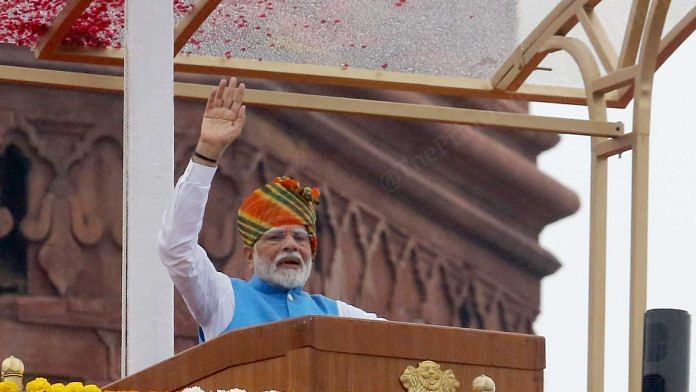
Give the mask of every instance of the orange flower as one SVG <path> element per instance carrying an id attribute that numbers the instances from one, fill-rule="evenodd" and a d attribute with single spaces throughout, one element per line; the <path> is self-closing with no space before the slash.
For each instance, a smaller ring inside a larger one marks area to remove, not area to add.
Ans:
<path id="1" fill-rule="evenodd" d="M 320 190 L 317 188 L 315 187 L 311 189 L 311 193 L 313 201 L 317 203 L 318 203 L 320 196 Z"/>
<path id="2" fill-rule="evenodd" d="M 300 188 L 300 185 L 298 181 L 289 177 L 285 176 L 281 177 L 278 177 L 272 181 L 275 183 L 279 184 L 287 189 L 298 192 Z"/>

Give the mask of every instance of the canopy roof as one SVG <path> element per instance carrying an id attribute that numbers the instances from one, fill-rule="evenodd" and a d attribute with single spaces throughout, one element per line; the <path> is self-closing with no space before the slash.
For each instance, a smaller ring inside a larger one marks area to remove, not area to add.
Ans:
<path id="1" fill-rule="evenodd" d="M 321 0 L 173 0 L 176 27 L 175 36 L 176 67 L 178 71 L 224 74 L 368 87 L 390 88 L 459 95 L 585 104 L 586 96 L 579 72 L 552 72 L 575 66 L 566 53 L 551 50 L 539 56 L 537 52 L 548 36 L 561 35 L 577 38 L 591 48 L 605 75 L 634 63 L 642 30 L 640 8 L 647 8 L 647 1 L 615 0 L 537 0 L 422 2 L 407 0 Z M 0 4 L 0 42 L 32 47 L 39 58 L 119 65 L 123 58 L 124 0 L 10 0 Z M 662 37 L 658 67 L 696 27 L 696 0 L 672 0 Z M 632 89 L 625 88 L 606 95 L 609 106 L 624 107 L 632 97 Z"/>

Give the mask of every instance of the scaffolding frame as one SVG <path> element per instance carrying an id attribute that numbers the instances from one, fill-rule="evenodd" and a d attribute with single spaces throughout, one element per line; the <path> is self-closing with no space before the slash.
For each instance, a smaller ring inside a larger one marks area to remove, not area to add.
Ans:
<path id="1" fill-rule="evenodd" d="M 662 35 L 671 0 L 633 0 L 621 48 L 616 52 L 594 10 L 601 0 L 562 0 L 538 25 L 489 79 L 470 79 L 383 71 L 200 56 L 185 56 L 178 54 L 192 35 L 222 0 L 200 0 L 193 11 L 180 21 L 174 32 L 174 69 L 181 72 L 261 78 L 306 83 L 407 91 L 475 98 L 502 99 L 582 105 L 588 108 L 588 120 L 549 117 L 503 112 L 260 90 L 247 90 L 245 104 L 252 106 L 346 113 L 404 119 L 490 126 L 521 130 L 585 135 L 591 137 L 591 176 L 589 260 L 588 359 L 587 387 L 589 392 L 602 392 L 604 388 L 608 158 L 626 151 L 632 150 L 632 167 L 629 359 L 629 392 L 641 392 L 644 314 L 647 304 L 648 174 L 651 104 L 654 74 L 666 60 L 696 29 L 696 6 L 692 7 L 666 35 Z M 93 0 L 69 0 L 46 34 L 41 37 L 34 50 L 39 59 L 122 66 L 124 53 L 119 49 L 72 47 L 61 44 L 73 23 Z M 37 85 L 98 91 L 120 92 L 123 88 L 122 77 L 0 65 L 0 82 Z M 557 51 L 567 52 L 577 65 L 585 88 L 531 85 L 525 82 L 547 55 Z M 607 107 L 624 108 L 633 100 L 633 130 L 625 134 L 623 124 L 607 121 Z M 191 83 L 175 83 L 174 96 L 206 100 L 211 86 Z M 565 35 L 579 23 L 586 33 L 591 45 Z M 600 62 L 606 74 L 600 74 Z"/>

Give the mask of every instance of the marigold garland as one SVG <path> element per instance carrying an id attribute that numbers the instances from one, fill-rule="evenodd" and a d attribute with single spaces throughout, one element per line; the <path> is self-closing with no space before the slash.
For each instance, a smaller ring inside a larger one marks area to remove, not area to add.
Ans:
<path id="1" fill-rule="evenodd" d="M 25 385 L 26 392 L 51 392 L 51 384 L 44 378 L 36 378 Z"/>
<path id="2" fill-rule="evenodd" d="M 3 381 L 1 382 L 0 383 L 0 392 L 18 392 L 18 386 L 13 382 L 7 381 Z"/>
<path id="3" fill-rule="evenodd" d="M 62 383 L 55 383 L 53 384 L 49 383 L 47 379 L 43 378 L 36 378 L 25 385 L 26 392 L 101 392 L 101 389 L 97 386 L 93 384 L 84 385 L 80 382 L 72 382 L 65 385 Z M 9 392 L 11 391 L 6 391 L 0 390 L 0 392 Z"/>
<path id="4" fill-rule="evenodd" d="M 182 390 L 181 392 L 207 392 L 201 388 L 197 386 L 191 386 L 193 387 L 188 387 Z M 238 388 L 233 388 L 229 390 L 218 390 L 215 392 L 247 392 L 246 390 Z M 273 389 L 269 390 L 264 390 L 264 392 L 281 392 Z"/>
<path id="5" fill-rule="evenodd" d="M 26 392 L 102 392 L 99 387 L 93 384 L 84 385 L 80 382 L 71 382 L 66 385 L 62 383 L 56 383 L 52 384 L 45 378 L 39 377 L 26 384 L 25 389 Z M 0 392 L 20 392 L 17 385 L 13 382 L 8 381 L 0 382 Z M 208 392 L 197 386 L 193 386 L 182 389 L 182 392 Z M 239 388 L 233 388 L 229 390 L 224 390 L 210 391 L 213 392 L 247 392 L 246 390 Z M 281 392 L 273 389 L 268 390 L 264 390 L 264 392 Z M 137 391 L 111 391 L 114 392 L 139 392 Z"/>

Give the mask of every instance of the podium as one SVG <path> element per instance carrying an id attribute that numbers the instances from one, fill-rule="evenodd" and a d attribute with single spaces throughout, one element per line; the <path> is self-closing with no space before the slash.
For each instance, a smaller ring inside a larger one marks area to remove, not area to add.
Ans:
<path id="1" fill-rule="evenodd" d="M 189 386 L 198 386 L 207 391 L 228 390 L 234 387 L 253 392 L 273 389 L 285 392 L 337 392 L 406 391 L 399 378 L 408 366 L 418 367 L 419 362 L 426 360 L 434 361 L 444 370 L 451 370 L 461 385 L 457 391 L 471 391 L 472 380 L 484 373 L 495 381 L 497 392 L 535 392 L 543 390 L 543 371 L 545 364 L 545 342 L 543 337 L 529 335 L 395 322 L 319 316 L 306 316 L 232 331 L 182 352 L 158 364 L 102 388 L 111 391 L 177 391 Z"/>

